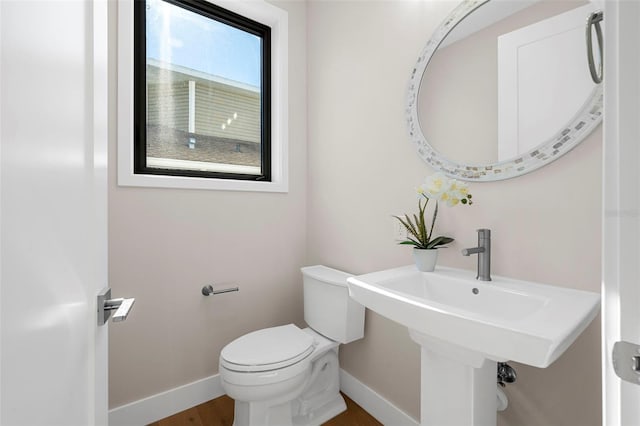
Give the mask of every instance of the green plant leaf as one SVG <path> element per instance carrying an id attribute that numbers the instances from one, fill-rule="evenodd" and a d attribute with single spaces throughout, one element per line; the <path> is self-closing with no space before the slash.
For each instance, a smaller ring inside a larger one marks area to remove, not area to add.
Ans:
<path id="1" fill-rule="evenodd" d="M 420 240 L 420 236 L 416 226 L 411 220 L 411 218 L 407 215 L 405 215 L 406 221 L 406 225 L 408 232 L 418 240 Z"/>
<path id="2" fill-rule="evenodd" d="M 436 248 L 437 246 L 441 246 L 452 242 L 455 240 L 452 238 L 443 236 L 439 236 L 431 240 L 427 246 L 427 248 Z"/>
<path id="3" fill-rule="evenodd" d="M 421 216 L 415 214 L 413 215 L 416 229 L 416 236 L 418 241 L 423 242 L 425 239 L 423 221 L 421 221 Z"/>
<path id="4" fill-rule="evenodd" d="M 434 212 L 431 224 L 431 227 L 428 236 L 428 240 L 430 240 L 433 233 L 433 230 L 437 216 L 438 212 L 438 206 L 439 204 L 437 200 L 436 202 Z"/>
<path id="5" fill-rule="evenodd" d="M 408 232 L 412 232 L 411 231 L 410 227 L 404 219 L 398 216 L 392 216 L 395 218 L 399 221 Z"/>
<path id="6" fill-rule="evenodd" d="M 425 215 L 426 208 L 430 199 L 425 197 L 424 204 L 422 199 L 419 200 L 419 210 L 418 214 L 405 214 L 403 217 L 399 216 L 392 216 L 400 221 L 407 232 L 408 242 L 404 242 L 400 244 L 410 244 L 415 246 L 418 248 L 428 248 L 430 241 L 430 237 L 433 230 L 433 221 L 431 225 L 431 232 L 428 232 L 426 224 Z M 437 203 L 436 205 L 436 213 L 437 211 Z"/>
<path id="7" fill-rule="evenodd" d="M 421 235 L 420 241 L 423 247 L 429 243 L 430 235 L 426 230 L 425 215 L 426 208 L 430 198 L 426 198 L 424 204 L 422 204 L 422 200 L 419 200 L 419 227 Z"/>

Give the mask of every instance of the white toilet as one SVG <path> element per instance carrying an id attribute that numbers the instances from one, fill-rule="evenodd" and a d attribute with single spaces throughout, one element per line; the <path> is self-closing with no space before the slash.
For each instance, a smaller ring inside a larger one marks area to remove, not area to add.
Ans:
<path id="1" fill-rule="evenodd" d="M 292 324 L 255 331 L 242 336 L 225 346 L 221 351 L 219 369 L 223 389 L 235 401 L 234 426 L 259 426 L 320 425 L 346 409 L 345 402 L 339 392 L 339 377 L 338 348 L 340 343 L 348 343 L 362 338 L 364 331 L 364 307 L 349 297 L 346 279 L 352 275 L 324 266 L 319 265 L 302 268 L 304 291 L 304 316 L 309 328 L 301 329 Z"/>

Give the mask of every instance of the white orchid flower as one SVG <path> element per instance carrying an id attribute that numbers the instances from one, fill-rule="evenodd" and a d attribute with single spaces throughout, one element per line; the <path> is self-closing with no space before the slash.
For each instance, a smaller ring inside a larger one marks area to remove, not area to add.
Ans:
<path id="1" fill-rule="evenodd" d="M 469 194 L 468 185 L 455 179 L 449 178 L 441 173 L 436 173 L 425 178 L 425 182 L 419 187 L 417 192 L 421 196 L 438 201 L 441 201 L 450 207 L 454 206 L 460 203 L 466 204 L 469 199 Z"/>
<path id="2" fill-rule="evenodd" d="M 418 192 L 426 197 L 431 199 L 440 200 L 443 194 L 448 190 L 449 184 L 449 179 L 441 173 L 436 173 L 426 178 L 424 183 L 419 187 Z"/>

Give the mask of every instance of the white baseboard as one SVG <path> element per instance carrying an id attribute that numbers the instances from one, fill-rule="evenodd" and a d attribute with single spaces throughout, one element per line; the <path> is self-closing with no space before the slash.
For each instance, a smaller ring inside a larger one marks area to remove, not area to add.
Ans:
<path id="1" fill-rule="evenodd" d="M 405 426 L 418 426 L 419 422 L 404 412 L 387 400 L 370 388 L 342 369 L 340 371 L 340 383 L 341 391 L 355 402 L 371 415 L 384 425 Z"/>
<path id="2" fill-rule="evenodd" d="M 225 394 L 221 386 L 219 374 L 212 376 L 127 404 L 113 409 L 109 411 L 109 426 L 143 426 L 170 416 Z"/>
<path id="3" fill-rule="evenodd" d="M 170 416 L 225 394 L 221 386 L 219 374 L 211 376 L 116 408 L 109 411 L 109 426 L 142 426 Z M 340 385 L 342 392 L 384 425 L 405 426 L 418 426 L 419 422 L 408 415 L 344 370 L 340 369 Z"/>

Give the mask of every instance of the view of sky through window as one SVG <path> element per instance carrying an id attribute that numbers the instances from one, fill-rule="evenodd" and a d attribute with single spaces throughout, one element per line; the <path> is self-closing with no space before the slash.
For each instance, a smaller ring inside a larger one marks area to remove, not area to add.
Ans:
<path id="1" fill-rule="evenodd" d="M 147 39 L 146 43 L 147 57 L 163 62 L 181 66 L 216 76 L 254 86 L 260 88 L 261 41 L 260 37 L 161 0 L 146 0 L 146 27 Z"/>

